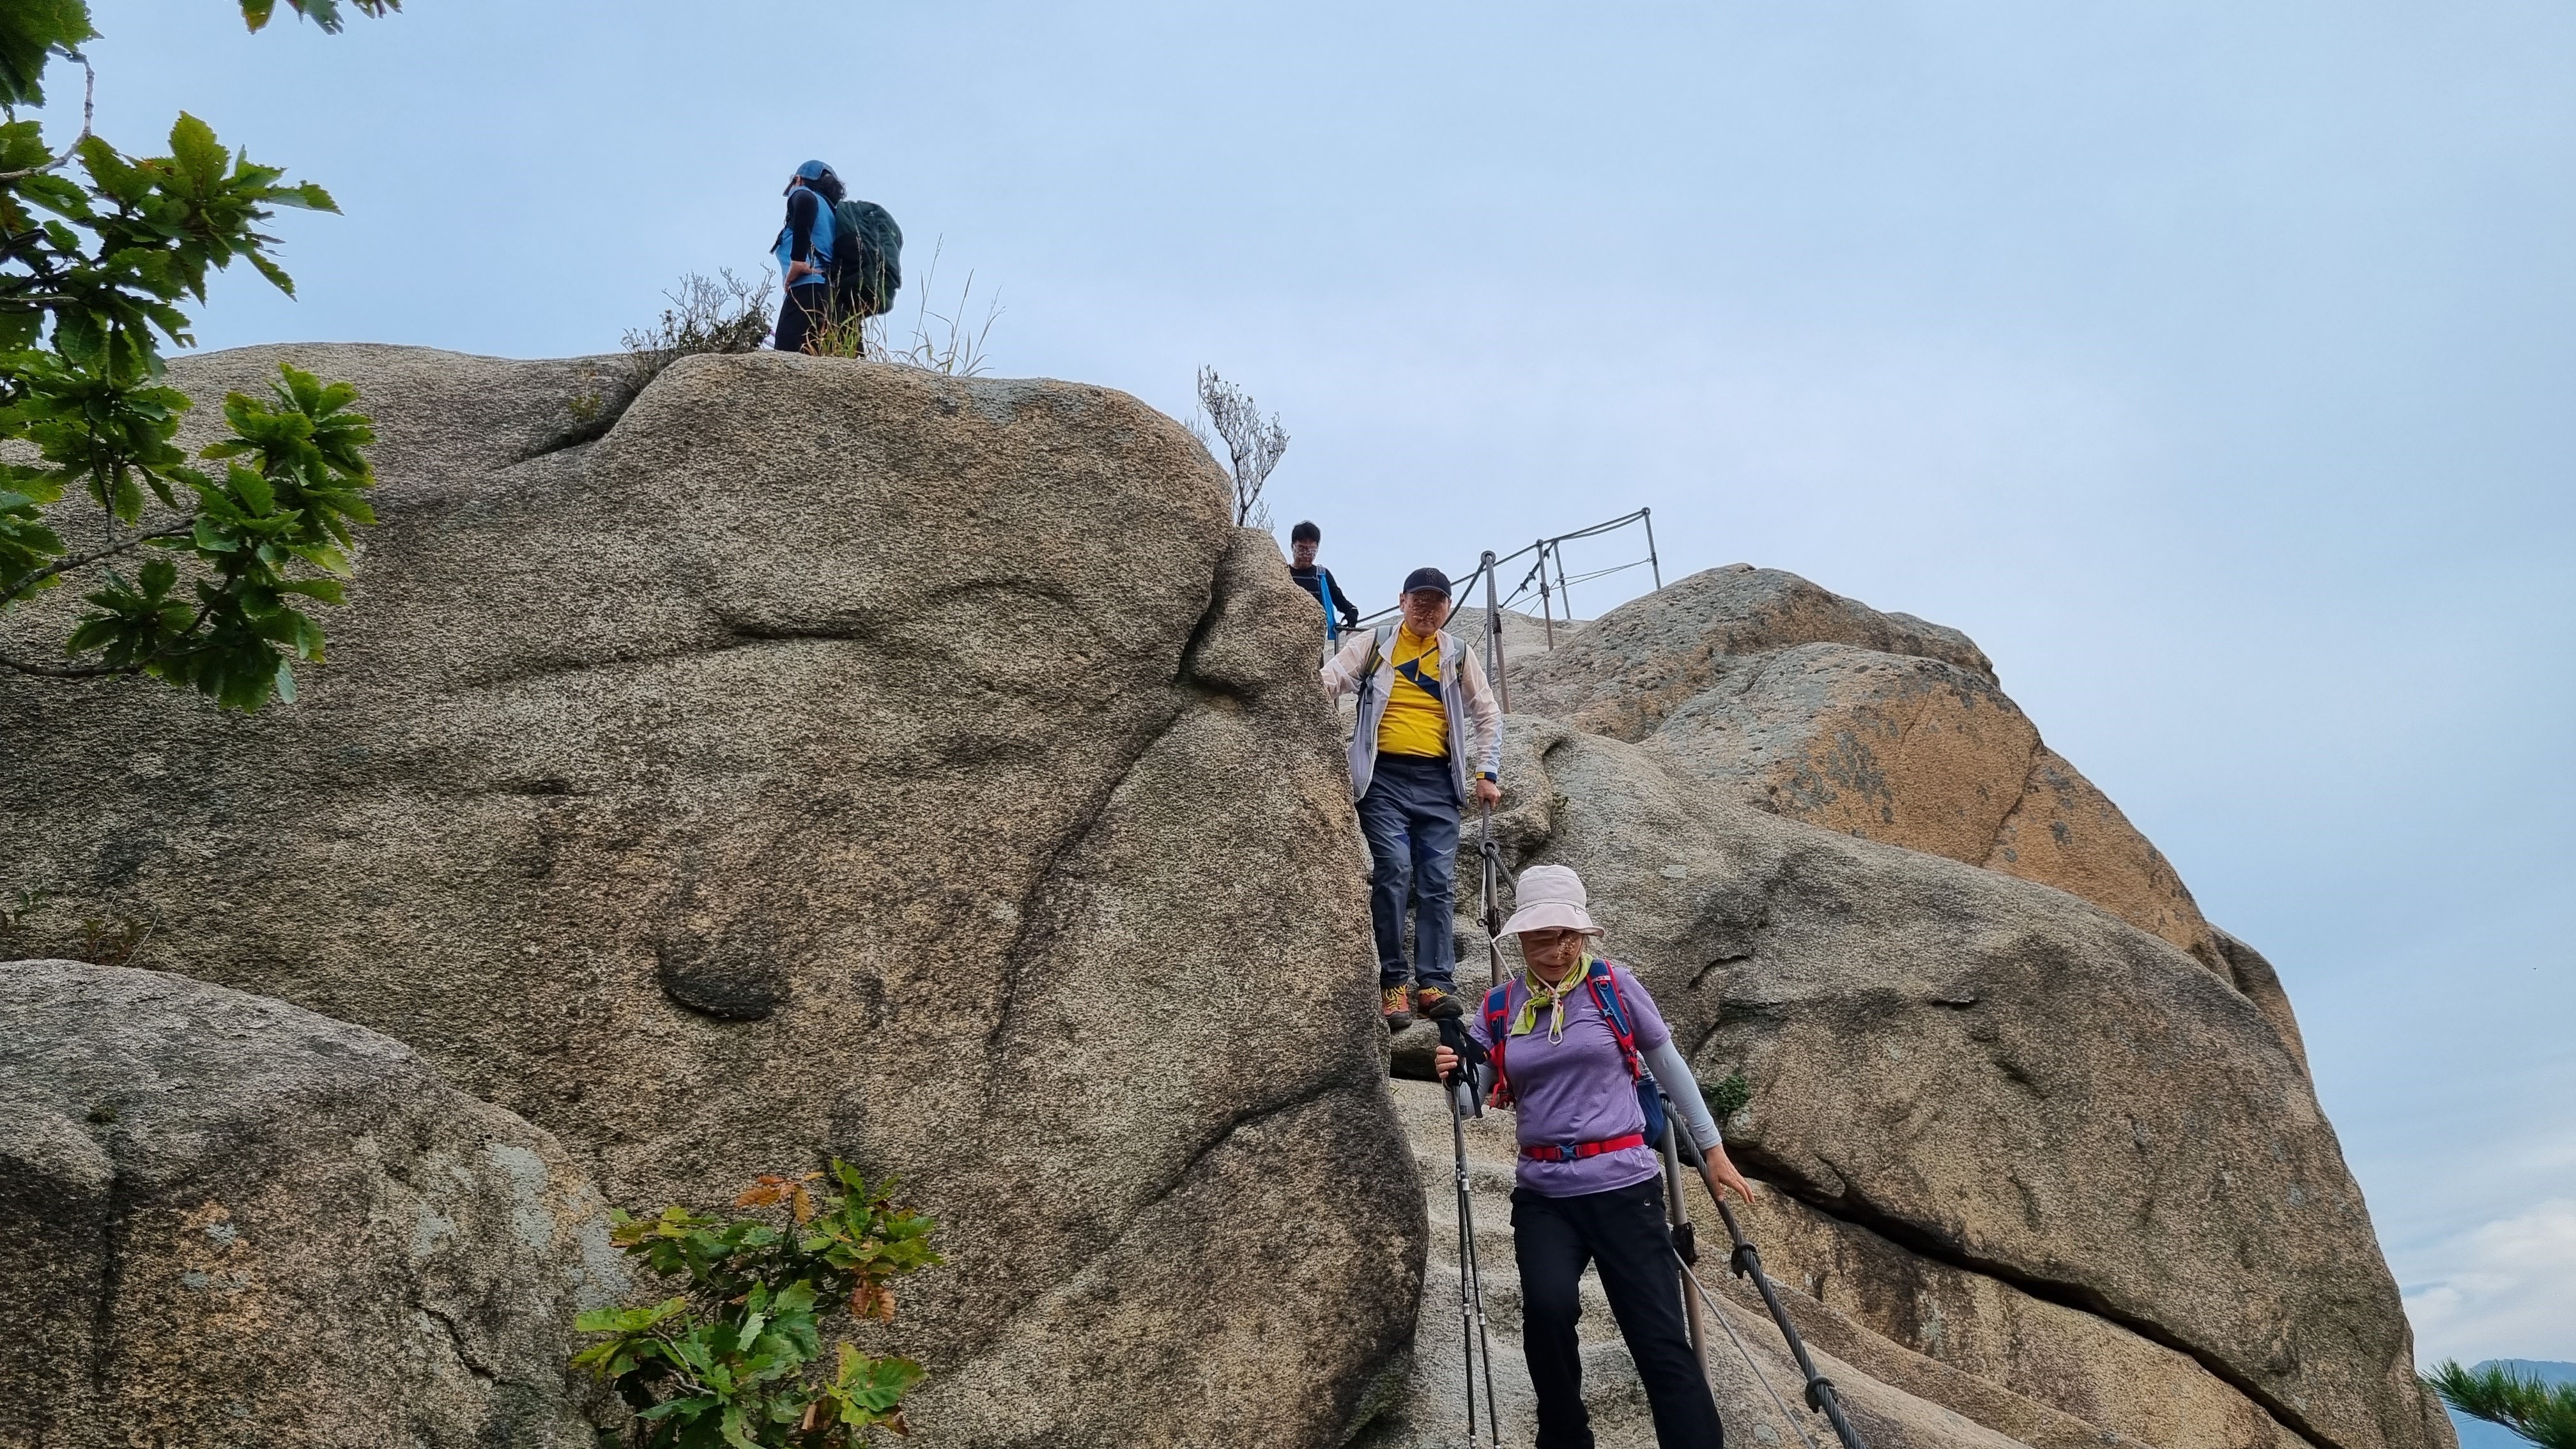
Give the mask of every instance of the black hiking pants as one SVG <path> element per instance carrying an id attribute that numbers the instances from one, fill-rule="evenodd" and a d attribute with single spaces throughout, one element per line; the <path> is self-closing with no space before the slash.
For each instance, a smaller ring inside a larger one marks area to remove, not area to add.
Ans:
<path id="1" fill-rule="evenodd" d="M 817 281 L 787 287 L 780 306 L 773 344 L 777 351 L 802 352 L 810 335 L 828 325 L 830 284 Z"/>
<path id="2" fill-rule="evenodd" d="M 1647 1393 L 1660 1449 L 1722 1449 L 1723 1431 L 1709 1386 L 1688 1338 L 1660 1177 L 1633 1186 L 1579 1196 L 1551 1198 L 1517 1187 L 1511 1196 L 1515 1252 L 1522 1288 L 1524 1353 L 1538 1404 L 1537 1449 L 1593 1449 L 1595 1442 L 1582 1396 L 1578 1288 L 1587 1261 L 1597 1267 L 1612 1310 Z"/>

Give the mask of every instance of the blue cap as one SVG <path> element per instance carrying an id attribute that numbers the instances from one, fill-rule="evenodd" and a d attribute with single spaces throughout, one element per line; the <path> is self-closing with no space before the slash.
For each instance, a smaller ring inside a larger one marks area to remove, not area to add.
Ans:
<path id="1" fill-rule="evenodd" d="M 809 160 L 797 168 L 796 175 L 800 178 L 808 180 L 817 179 L 832 170 L 825 162 L 818 160 Z"/>

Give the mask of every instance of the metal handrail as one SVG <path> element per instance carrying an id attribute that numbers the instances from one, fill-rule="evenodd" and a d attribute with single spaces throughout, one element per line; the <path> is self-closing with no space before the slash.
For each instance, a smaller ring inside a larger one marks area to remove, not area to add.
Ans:
<path id="1" fill-rule="evenodd" d="M 1653 534 L 1650 507 L 1643 507 L 1630 513 L 1566 533 L 1539 539 L 1509 554 L 1497 556 L 1488 551 L 1463 579 L 1453 579 L 1453 618 L 1460 598 L 1482 577 L 1500 566 L 1536 554 L 1534 567 L 1498 606 L 1506 609 L 1526 598 L 1533 589 L 1538 593 L 1552 648 L 1555 607 L 1562 602 L 1569 622 L 1573 618 L 1566 589 L 1571 582 L 1586 582 L 1642 565 L 1652 568 L 1657 591 L 1661 589 L 1660 562 Z M 1632 524 L 1643 524 L 1648 548 L 1647 557 L 1567 578 L 1559 548 L 1563 543 L 1605 534 Z M 1361 627 L 1392 616 L 1400 611 L 1400 603 L 1361 617 Z M 1553 584 L 1546 573 L 1552 562 L 1556 570 Z"/>

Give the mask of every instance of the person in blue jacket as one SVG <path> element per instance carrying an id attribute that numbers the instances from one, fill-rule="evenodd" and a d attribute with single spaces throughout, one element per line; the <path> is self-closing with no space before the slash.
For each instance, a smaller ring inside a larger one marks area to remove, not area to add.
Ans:
<path id="1" fill-rule="evenodd" d="M 815 332 L 828 325 L 829 273 L 835 238 L 833 207 L 846 195 L 840 179 L 825 162 L 810 159 L 798 168 L 786 188 L 786 220 L 772 249 L 783 280 L 783 294 L 773 344 L 780 351 L 803 352 Z"/>

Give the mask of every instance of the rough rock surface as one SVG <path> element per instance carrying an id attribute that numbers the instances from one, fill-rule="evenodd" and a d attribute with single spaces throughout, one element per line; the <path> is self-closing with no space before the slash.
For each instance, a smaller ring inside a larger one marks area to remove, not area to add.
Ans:
<path id="1" fill-rule="evenodd" d="M 1513 710 L 1558 718 L 1584 731 L 1635 742 L 1654 730 L 1669 713 L 1714 684 L 1730 660 L 1809 643 L 1838 643 L 1881 653 L 1940 660 L 1993 683 L 1994 668 L 1966 634 L 1902 614 L 1882 613 L 1786 572 L 1739 564 L 1699 572 L 1606 613 L 1513 677 Z"/>
<path id="2" fill-rule="evenodd" d="M 294 708 L 236 720 L 156 687 L 0 688 L 1 813 L 0 882 L 68 892 L 27 928 L 62 945 L 85 914 L 154 924 L 140 961 L 271 994 L 396 1036 L 467 1088 L 554 1132 L 618 1204 L 707 1203 L 826 1150 L 900 1177 L 941 1223 L 949 1265 L 915 1280 L 893 1340 L 933 1370 L 911 1414 L 922 1445 L 1331 1445 L 1409 1333 L 1424 1248 L 1421 1194 L 1391 1112 L 1373 1006 L 1360 847 L 1327 711 L 1312 684 L 1311 606 L 1266 535 L 1232 528 L 1222 476 L 1179 426 L 1118 392 L 1061 383 L 939 379 L 864 363 L 771 355 L 683 360 L 591 443 L 592 370 L 378 347 L 308 347 L 216 354 L 172 369 L 196 397 L 263 384 L 280 358 L 357 383 L 382 430 L 380 510 L 348 608 L 330 613 L 331 655 Z"/>
<path id="3" fill-rule="evenodd" d="M 1705 1081 L 1741 1068 L 1753 1082 L 1753 1105 L 1729 1125 L 1738 1156 L 1796 1200 L 1773 1220 L 1775 1272 L 1793 1283 L 1814 1274 L 1825 1306 L 1884 1346 L 1846 1356 L 1887 1359 L 1886 1380 L 1975 1417 L 1970 1400 L 1907 1377 L 1888 1347 L 1931 1360 L 2106 1431 L 2154 1443 L 2279 1442 L 2286 1432 L 2335 1449 L 2438 1449 L 2451 1439 L 2412 1379 L 2411 1337 L 2360 1197 L 2292 1049 L 2258 1004 L 2169 944 L 2065 895 L 1955 862 L 1809 827 L 1724 801 L 1672 772 L 1656 750 L 1515 718 L 1504 768 L 1519 789 L 1497 822 L 1512 868 L 1552 860 L 1582 871 L 1616 953 L 1637 966 Z"/>
<path id="4" fill-rule="evenodd" d="M 2063 890 L 2096 904 L 2179 947 L 2234 980 L 2217 934 L 2171 865 L 2108 797 L 2058 754 L 2035 741 L 2020 799 L 1998 826 L 1985 867 Z"/>
<path id="5" fill-rule="evenodd" d="M 627 1285 L 597 1195 L 550 1136 L 449 1086 L 414 1053 L 386 1037 L 268 999 L 153 972 L 46 959 L 0 964 L 0 1234 L 11 1246 L 0 1275 L 0 1442 L 65 1447 L 173 1443 L 212 1446 L 590 1446 L 585 1384 L 568 1371 L 576 1312 L 615 1300 Z"/>
<path id="6" fill-rule="evenodd" d="M 1677 767 L 1731 787 L 1731 794 L 1791 819 L 1952 858 L 1981 862 L 2024 794 L 2019 787 L 2039 746 L 2038 734 L 2017 706 L 1987 679 L 1942 662 L 1831 644 L 1809 644 L 1731 662 L 1717 683 L 1674 710 L 1645 742 Z"/>
<path id="7" fill-rule="evenodd" d="M 1991 1408 L 1954 1401 L 1938 1383 L 1921 1391 L 2035 1446 L 2045 1437 L 2074 1442 L 2103 1431 L 2163 1449 L 2298 1449 L 2304 1441 L 2186 1354 L 2086 1311 L 2023 1291 L 2000 1278 L 1907 1250 L 1864 1228 L 1775 1192 L 1742 1213 L 1742 1221 L 1772 1268 L 1802 1292 L 1788 1297 L 1803 1332 L 1888 1375 L 1853 1342 L 1884 1341 L 1933 1358 L 1971 1383 L 1999 1387 L 2022 1402 L 2050 1405 L 2078 1429 L 2073 1436 L 2024 1408 L 2025 1424 L 2000 1422 Z"/>
<path id="8" fill-rule="evenodd" d="M 1515 711 L 1548 715 L 1587 732 L 1643 743 L 1732 798 L 1810 824 L 1975 864 L 2068 891 L 2170 941 L 2224 976 L 2232 974 L 2215 934 L 2171 865 L 2101 791 L 2053 751 L 1996 682 L 1990 662 L 1965 635 L 1902 614 L 1883 614 L 1787 573 L 1736 566 L 1701 573 L 1613 610 L 1520 671 Z"/>

